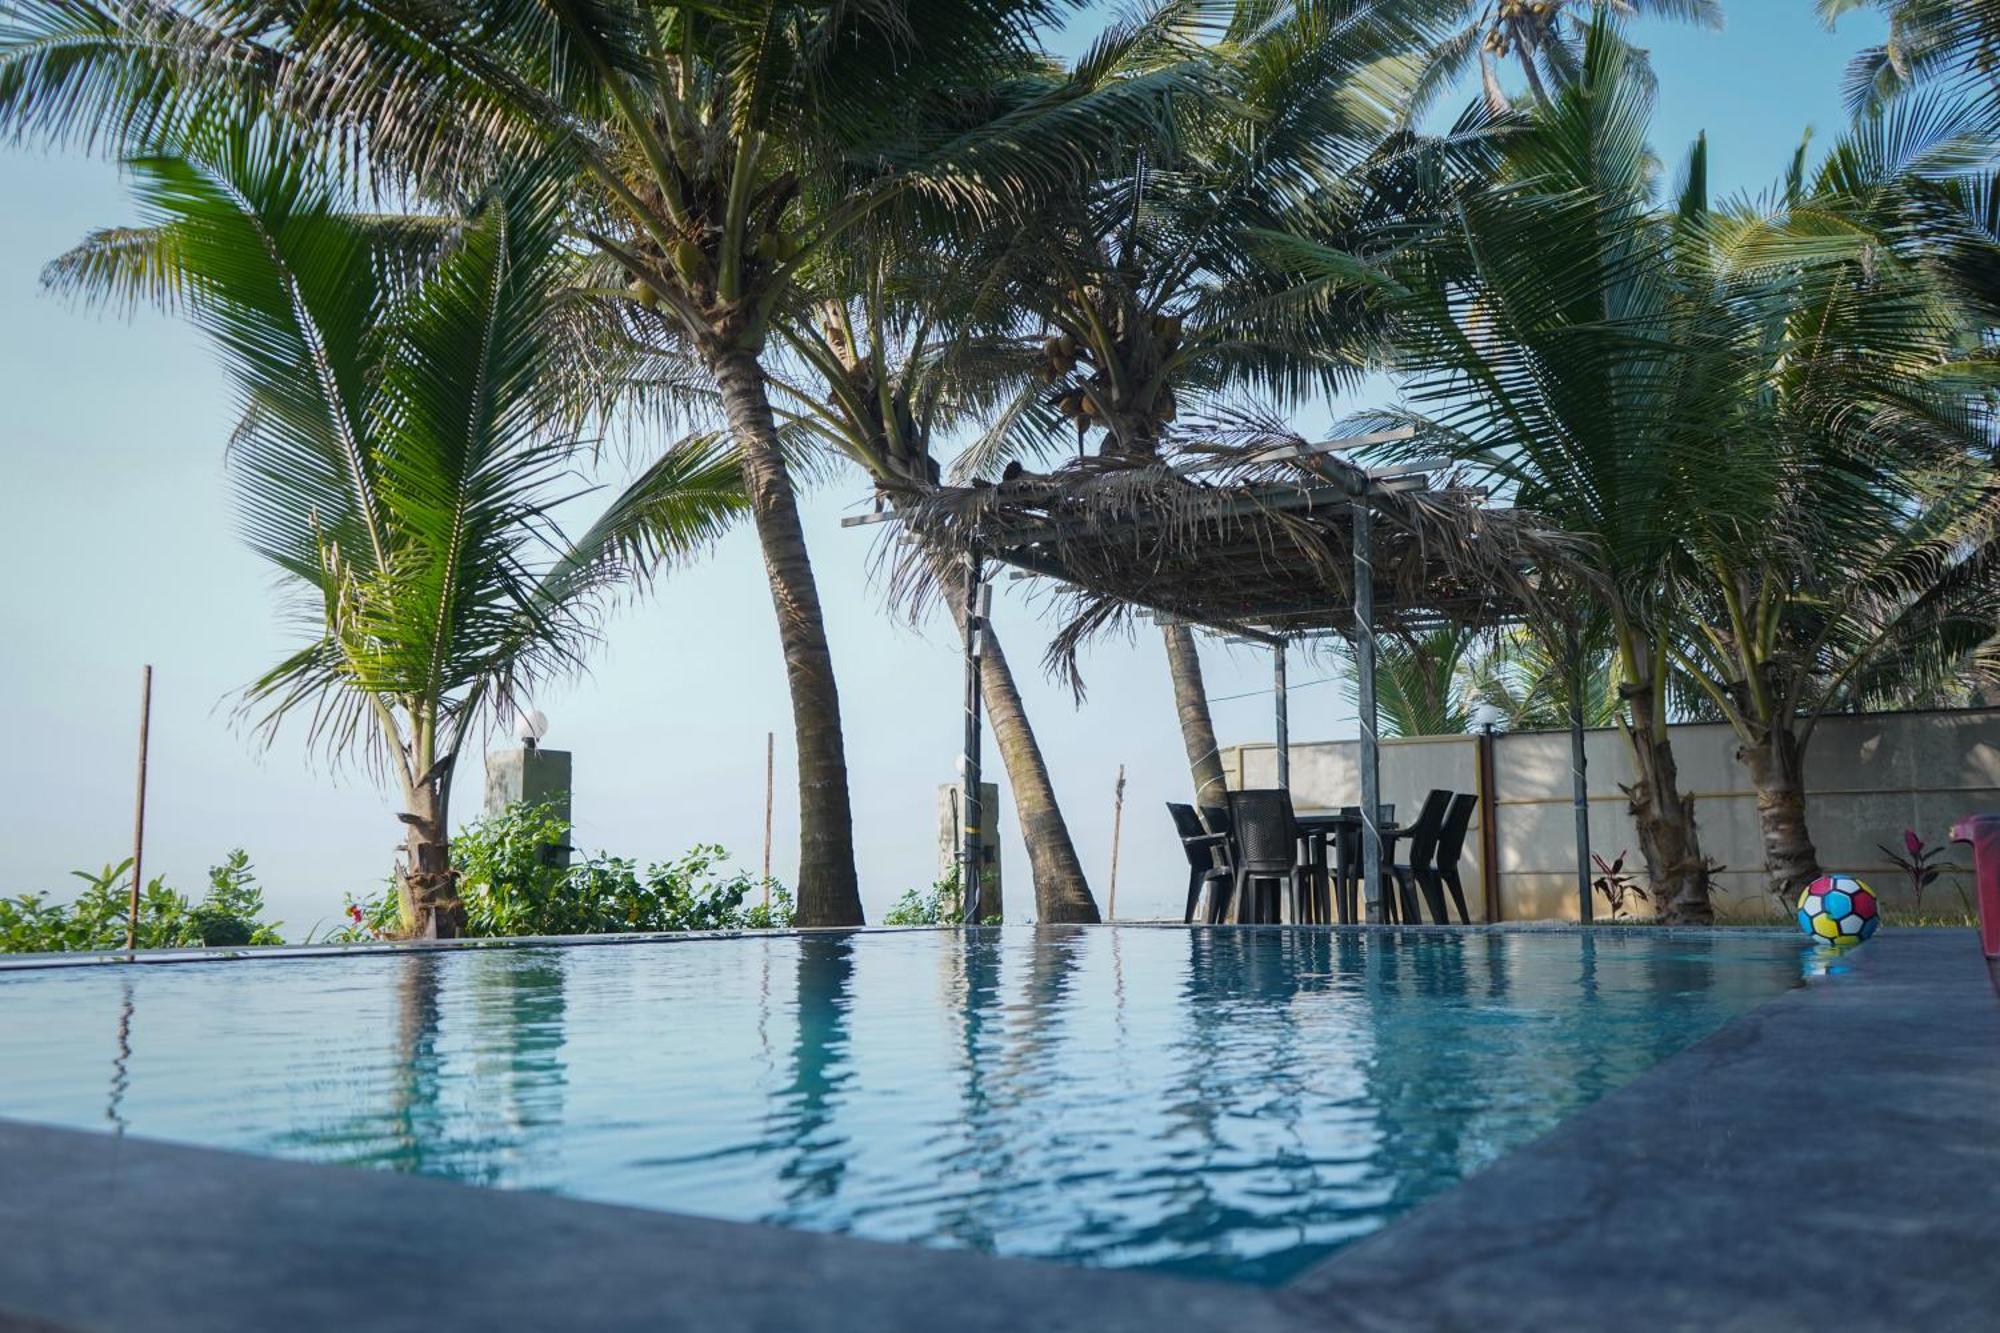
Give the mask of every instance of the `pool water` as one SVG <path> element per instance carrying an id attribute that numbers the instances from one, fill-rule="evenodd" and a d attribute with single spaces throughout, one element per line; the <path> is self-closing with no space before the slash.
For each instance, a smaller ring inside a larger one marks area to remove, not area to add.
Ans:
<path id="1" fill-rule="evenodd" d="M 1273 929 L 1011 928 L 970 932 L 865 933 L 0 973 L 0 1115 L 319 1162 L 364 1166 L 713 1216 L 1105 1266 L 1275 1284 L 1431 1196 L 1801 978 L 1802 947 L 1791 937 L 1750 932 L 1344 933 Z"/>

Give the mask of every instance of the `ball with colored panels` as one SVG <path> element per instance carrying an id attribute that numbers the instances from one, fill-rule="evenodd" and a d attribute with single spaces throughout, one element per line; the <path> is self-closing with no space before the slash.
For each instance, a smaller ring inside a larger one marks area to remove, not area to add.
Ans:
<path id="1" fill-rule="evenodd" d="M 1879 905 L 1875 894 L 1865 883 L 1851 876 L 1829 875 L 1817 879 L 1804 889 L 1798 902 L 1797 919 L 1800 928 L 1817 942 L 1829 945 L 1854 944 L 1868 939 L 1879 926 Z"/>

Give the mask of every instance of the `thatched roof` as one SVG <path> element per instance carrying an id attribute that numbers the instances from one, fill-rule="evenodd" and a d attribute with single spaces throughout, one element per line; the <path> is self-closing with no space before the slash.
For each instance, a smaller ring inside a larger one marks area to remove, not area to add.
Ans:
<path id="1" fill-rule="evenodd" d="M 997 484 L 946 487 L 897 505 L 912 542 L 899 574 L 910 587 L 927 580 L 930 552 L 964 550 L 975 537 L 986 557 L 1060 583 L 1067 621 L 1050 652 L 1053 664 L 1068 664 L 1086 638 L 1138 610 L 1254 638 L 1283 639 L 1352 631 L 1354 613 L 1353 500 L 1366 494 L 1372 510 L 1377 630 L 1414 630 L 1443 622 L 1495 624 L 1540 610 L 1553 583 L 1577 577 L 1579 542 L 1518 510 L 1487 507 L 1483 493 L 1454 483 L 1432 487 L 1423 471 L 1399 468 L 1375 474 L 1329 453 L 1298 447 L 1217 455 L 1180 463 L 1110 457 L 1082 458 L 1048 474 L 1025 473 Z"/>

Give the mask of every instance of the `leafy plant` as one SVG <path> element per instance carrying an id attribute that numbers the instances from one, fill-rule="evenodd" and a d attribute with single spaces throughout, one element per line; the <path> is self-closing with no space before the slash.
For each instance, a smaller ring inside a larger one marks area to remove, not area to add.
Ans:
<path id="1" fill-rule="evenodd" d="M 275 924 L 262 921 L 265 905 L 248 854 L 239 847 L 209 870 L 210 891 L 198 904 L 169 887 L 162 876 L 153 878 L 142 888 L 135 943 L 141 949 L 228 947 L 284 943 Z M 130 858 L 97 871 L 71 871 L 85 886 L 70 903 L 50 903 L 47 893 L 26 893 L 0 901 L 0 952 L 57 952 L 122 950 L 128 934 Z"/>
<path id="2" fill-rule="evenodd" d="M 946 876 L 932 884 L 928 889 L 910 888 L 900 897 L 883 919 L 885 926 L 925 926 L 957 923 L 960 913 L 959 872 L 954 868 Z"/>
<path id="3" fill-rule="evenodd" d="M 452 870 L 469 937 L 492 937 L 786 928 L 792 924 L 794 908 L 790 892 L 774 881 L 767 885 L 746 872 L 723 873 L 719 868 L 728 853 L 717 845 L 697 845 L 675 860 L 641 867 L 635 860 L 597 852 L 570 866 L 558 854 L 567 848 L 572 826 L 550 806 L 522 803 L 460 829 L 452 841 Z M 355 942 L 393 935 L 396 918 L 393 887 L 379 898 L 345 903 L 348 924 L 328 938 L 333 942 Z M 769 887 L 770 903 L 744 906 L 751 894 Z"/>
<path id="4" fill-rule="evenodd" d="M 1904 855 L 1882 843 L 1877 846 L 1907 875 L 1913 907 L 1921 912 L 1923 901 L 1923 891 L 1947 871 L 1958 871 L 1960 867 L 1942 860 L 1948 850 L 1944 847 L 1929 847 L 1914 830 L 1906 829 L 1903 835 Z"/>
<path id="5" fill-rule="evenodd" d="M 1592 881 L 1593 890 L 1605 899 L 1613 921 L 1625 920 L 1632 900 L 1650 901 L 1649 895 L 1624 868 L 1629 849 L 1621 851 L 1615 859 L 1608 863 L 1600 854 L 1592 853 L 1592 859 L 1598 872 Z"/>

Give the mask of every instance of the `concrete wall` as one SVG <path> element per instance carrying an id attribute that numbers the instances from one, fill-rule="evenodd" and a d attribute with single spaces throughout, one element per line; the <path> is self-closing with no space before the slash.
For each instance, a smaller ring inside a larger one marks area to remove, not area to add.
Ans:
<path id="1" fill-rule="evenodd" d="M 2000 709 L 1827 717 L 1817 728 L 1807 754 L 1808 819 L 1824 867 L 1862 876 L 1893 907 L 1910 907 L 1903 879 L 1876 844 L 1898 846 L 1907 827 L 1934 845 L 1946 843 L 1951 822 L 1969 811 L 2000 810 Z M 1567 732 L 1507 733 L 1494 738 L 1494 809 L 1500 914 L 1503 920 L 1575 920 L 1574 853 Z M 1765 890 L 1755 800 L 1727 725 L 1695 724 L 1672 728 L 1682 786 L 1695 800 L 1705 853 L 1726 868 L 1717 876 L 1720 912 L 1738 918 L 1775 917 L 1776 905 Z M 1385 740 L 1381 763 L 1383 797 L 1409 819 L 1430 787 L 1477 790 L 1477 741 L 1471 736 Z M 1630 752 L 1620 732 L 1602 729 L 1587 734 L 1592 848 L 1608 858 L 1629 849 L 1628 869 L 1644 870 L 1620 785 L 1634 780 Z M 1293 799 L 1303 811 L 1358 803 L 1357 742 L 1293 743 L 1291 762 Z M 1233 787 L 1268 787 L 1276 783 L 1276 749 L 1268 744 L 1225 748 L 1224 765 Z M 1469 904 L 1478 916 L 1487 880 L 1477 819 L 1467 841 L 1465 865 Z M 1947 872 L 1926 892 L 1926 909 L 1957 911 L 1969 878 Z"/>

